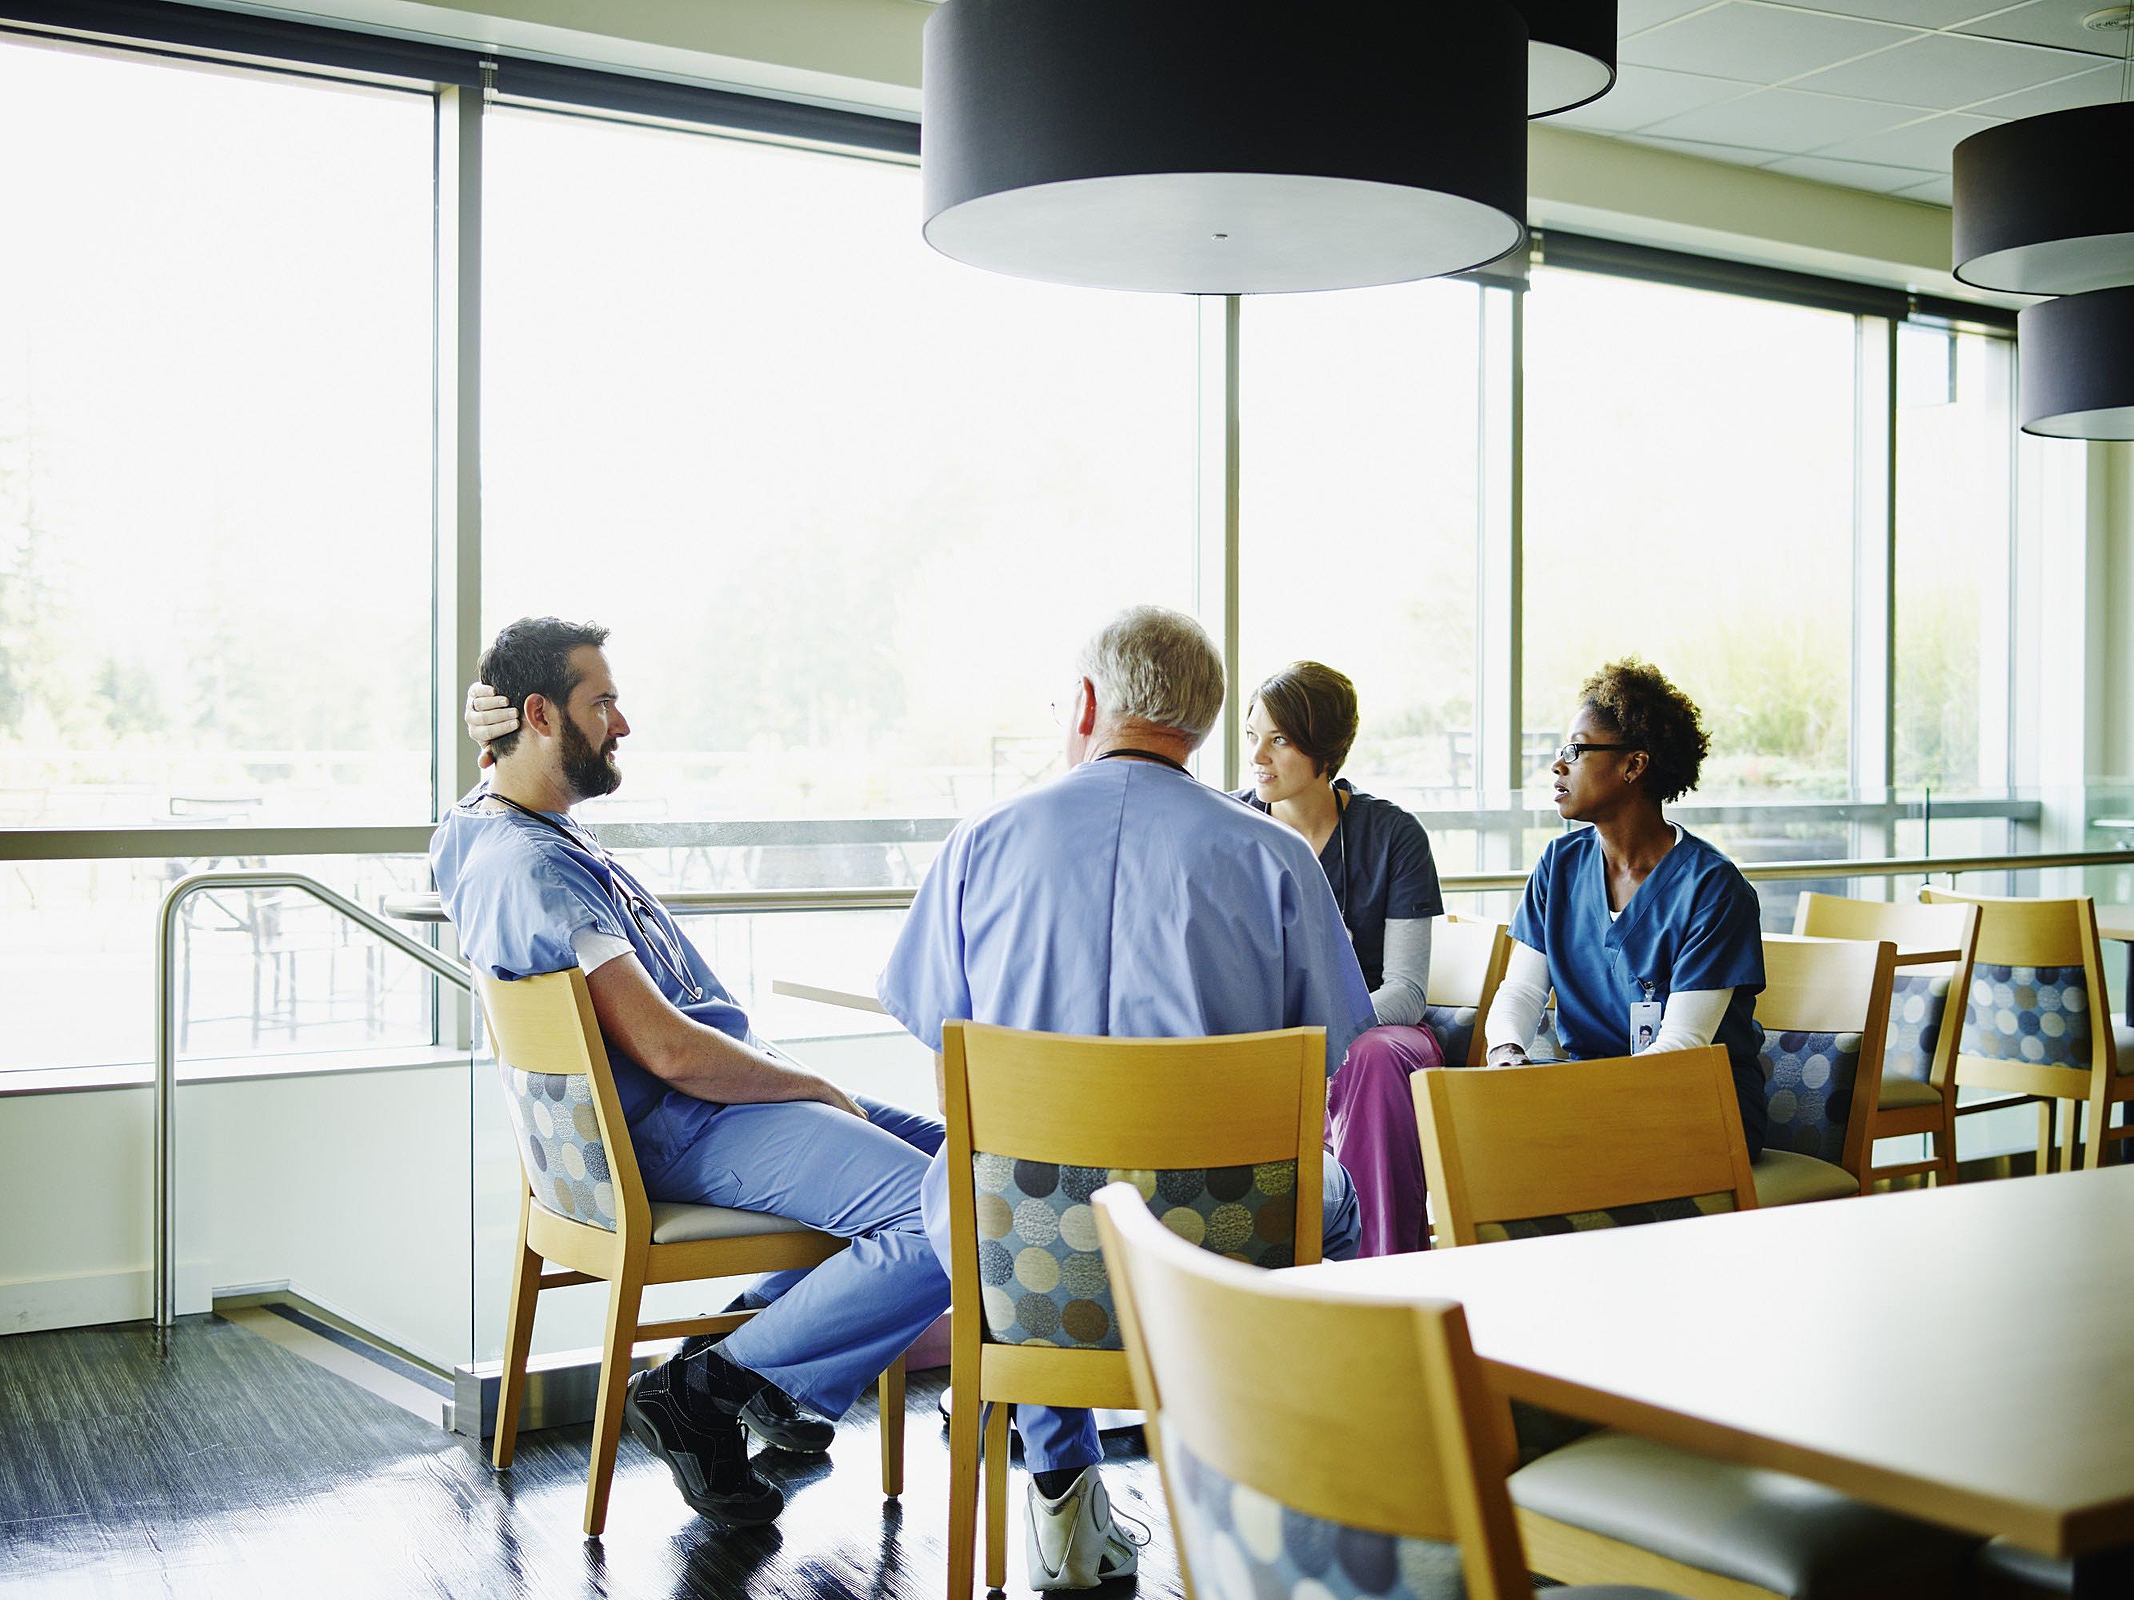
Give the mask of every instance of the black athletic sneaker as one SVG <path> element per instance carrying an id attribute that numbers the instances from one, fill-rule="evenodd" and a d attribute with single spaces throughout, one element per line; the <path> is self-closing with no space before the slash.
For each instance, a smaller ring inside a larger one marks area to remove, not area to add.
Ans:
<path id="1" fill-rule="evenodd" d="M 803 1412 L 784 1391 L 717 1354 L 718 1336 L 698 1335 L 687 1338 L 673 1359 L 678 1371 L 684 1361 L 707 1356 L 716 1364 L 713 1396 L 722 1411 L 737 1414 L 741 1423 L 763 1443 L 794 1454 L 827 1454 L 835 1439 L 835 1423 Z M 725 1391 L 737 1384 L 742 1385 L 758 1385 L 749 1397 L 735 1406 Z M 728 1310 L 739 1308 L 738 1299 Z"/>
<path id="2" fill-rule="evenodd" d="M 715 1407 L 715 1423 L 708 1427 L 685 1411 L 677 1390 L 680 1376 L 673 1361 L 635 1375 L 629 1382 L 624 1415 L 629 1430 L 649 1451 L 667 1465 L 684 1500 L 705 1519 L 726 1527 L 751 1527 L 773 1522 L 783 1508 L 783 1492 L 751 1471 L 747 1458 L 745 1437 L 738 1423 Z"/>

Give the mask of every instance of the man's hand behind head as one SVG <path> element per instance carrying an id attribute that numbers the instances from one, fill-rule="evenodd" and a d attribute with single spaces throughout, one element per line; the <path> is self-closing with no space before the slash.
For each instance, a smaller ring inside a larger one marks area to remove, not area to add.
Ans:
<path id="1" fill-rule="evenodd" d="M 496 694 L 488 685 L 476 681 L 468 687 L 464 713 L 464 720 L 469 738 L 482 747 L 478 765 L 484 768 L 494 765 L 494 757 L 489 748 L 490 742 L 516 730 L 520 720 L 517 711 L 504 696 Z"/>

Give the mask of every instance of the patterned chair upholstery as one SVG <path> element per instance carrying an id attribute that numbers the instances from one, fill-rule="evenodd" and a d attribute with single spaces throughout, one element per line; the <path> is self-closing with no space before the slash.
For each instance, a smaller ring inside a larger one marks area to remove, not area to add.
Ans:
<path id="1" fill-rule="evenodd" d="M 2087 1072 L 2091 1066 L 2092 1043 L 2085 974 L 2083 967 L 2031 967 L 1981 963 L 1974 964 L 1961 1047 L 1964 1054 L 2031 1065 L 2064 1066 Z"/>
<path id="2" fill-rule="evenodd" d="M 1373 1531 L 1308 1515 L 1228 1478 L 1193 1454 L 1169 1429 L 1160 1431 L 1178 1534 L 1200 1595 L 1228 1600 L 1344 1600 L 1458 1600 L 1464 1593 L 1460 1550 L 1454 1543 Z"/>
<path id="3" fill-rule="evenodd" d="M 1262 1269 L 1295 1265 L 1296 1163 L 1288 1161 L 1233 1167 L 1139 1171 L 1063 1165 L 978 1153 L 973 1158 L 981 1290 L 988 1334 L 997 1343 L 1117 1350 L 1123 1347 L 1089 1198 L 1110 1181 L 1132 1183 L 1171 1232 L 1198 1247 Z"/>
<path id="4" fill-rule="evenodd" d="M 1477 1008 L 1445 1005 L 1429 1005 L 1424 1008 L 1423 1026 L 1437 1039 L 1446 1066 L 1464 1066 L 1468 1061 L 1475 1030 L 1479 1023 L 1480 1013 Z"/>
<path id="5" fill-rule="evenodd" d="M 1787 1151 L 1839 1166 L 1842 1162 L 1863 1045 L 1859 1033 L 1787 1032 L 1766 1033 L 1763 1057 L 1767 1070 L 1766 1092 L 1768 1117 L 1764 1149 Z"/>
<path id="6" fill-rule="evenodd" d="M 506 1086 L 506 1101 L 519 1142 L 524 1171 L 536 1202 L 558 1215 L 612 1232 L 617 1228 L 616 1196 L 607 1154 L 600 1135 L 588 1076 L 530 1073 L 500 1063 Z"/>
<path id="7" fill-rule="evenodd" d="M 1946 1015 L 1952 984 L 1950 975 L 1897 972 L 1894 978 L 1884 1061 L 1884 1089 L 1894 1080 L 1928 1083 Z"/>
<path id="8" fill-rule="evenodd" d="M 1723 1192 L 1653 1201 L 1567 1214 L 1477 1223 L 1476 1243 L 1499 1242 L 1727 1213 L 1736 1210 L 1734 1195 Z"/>

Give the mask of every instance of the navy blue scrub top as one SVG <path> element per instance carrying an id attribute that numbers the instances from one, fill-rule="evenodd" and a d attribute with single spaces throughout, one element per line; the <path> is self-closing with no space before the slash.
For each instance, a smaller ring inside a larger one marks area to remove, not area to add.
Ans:
<path id="1" fill-rule="evenodd" d="M 1630 1055 L 1630 1005 L 1648 999 L 1664 1003 L 1674 990 L 1733 990 L 1714 1040 L 1727 1048 L 1750 1152 L 1760 1152 L 1766 1121 L 1761 1026 L 1754 1017 L 1754 998 L 1764 988 L 1760 907 L 1754 890 L 1728 857 L 1685 830 L 1611 923 L 1602 848 L 1595 829 L 1582 826 L 1551 841 L 1535 867 L 1511 927 L 1512 937 L 1546 956 L 1557 1003 L 1557 1035 L 1573 1060 Z"/>
<path id="2" fill-rule="evenodd" d="M 1335 780 L 1334 789 L 1349 796 L 1337 826 L 1318 856 L 1352 939 L 1368 987 L 1375 991 L 1384 983 L 1385 926 L 1388 921 L 1435 917 L 1444 914 L 1442 894 L 1426 831 L 1411 813 L 1392 802 L 1355 791 L 1346 780 Z M 1235 796 L 1263 814 L 1271 810 L 1248 789 Z"/>

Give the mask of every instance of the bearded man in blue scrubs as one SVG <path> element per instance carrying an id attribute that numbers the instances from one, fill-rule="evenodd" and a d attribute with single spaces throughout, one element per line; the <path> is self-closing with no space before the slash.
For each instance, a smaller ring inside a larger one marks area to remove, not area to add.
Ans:
<path id="1" fill-rule="evenodd" d="M 1323 869 L 1302 836 L 1193 778 L 1184 764 L 1213 727 L 1224 696 L 1221 656 L 1192 618 L 1144 606 L 1115 617 L 1084 647 L 1067 704 L 1067 775 L 971 817 L 954 831 L 921 888 L 877 990 L 884 1006 L 922 1042 L 938 1051 L 944 1022 L 961 1018 L 1033 1031 L 1099 1036 L 1186 1037 L 1323 1025 L 1331 1076 L 1353 1039 L 1375 1022 L 1370 995 Z M 1102 1453 L 1090 1412 L 1019 1406 L 1016 1418 L 1029 1470 L 1030 1578 L 1037 1589 L 1084 1588 L 1135 1570 L 1135 1545 L 1116 1529 L 1096 1467 Z M 1325 1255 L 1353 1256 L 1361 1230 L 1353 1184 L 1331 1156 L 1325 1163 Z M 938 1156 L 926 1178 L 927 1226 L 947 1259 L 946 1167 Z"/>
<path id="2" fill-rule="evenodd" d="M 1523 1065 L 1550 989 L 1555 990 L 1557 1035 L 1573 1060 L 1721 1044 L 1727 1049 L 1749 1155 L 1760 1154 L 1767 1122 L 1761 1028 L 1753 1004 L 1765 984 L 1759 902 L 1754 889 L 1727 856 L 1666 818 L 1663 807 L 1696 786 L 1709 743 L 1697 706 L 1649 663 L 1628 659 L 1607 664 L 1582 684 L 1576 713 L 1553 765 L 1556 808 L 1566 821 L 1588 824 L 1550 842 L 1533 870 L 1511 929 L 1514 944 L 1508 967 L 1484 1025 L 1490 1066 Z"/>
<path id="3" fill-rule="evenodd" d="M 482 658 L 480 676 L 516 717 L 486 716 L 481 735 L 495 759 L 488 783 L 462 801 L 437 829 L 430 851 L 438 888 L 468 961 L 504 979 L 583 968 L 647 1192 L 656 1199 L 772 1213 L 851 1240 L 850 1246 L 808 1272 L 779 1274 L 757 1286 L 765 1307 L 723 1341 L 692 1339 L 675 1359 L 632 1378 L 624 1416 L 633 1434 L 668 1465 L 685 1499 L 708 1520 L 737 1527 L 771 1521 L 782 1507 L 782 1492 L 751 1470 L 742 1427 L 784 1450 L 827 1450 L 836 1417 L 946 1309 L 949 1282 L 924 1228 L 920 1183 L 944 1135 L 940 1121 L 853 1097 L 774 1052 L 651 892 L 570 817 L 573 806 L 619 786 L 618 742 L 630 732 L 604 652 L 606 629 L 541 617 L 511 623 Z"/>

